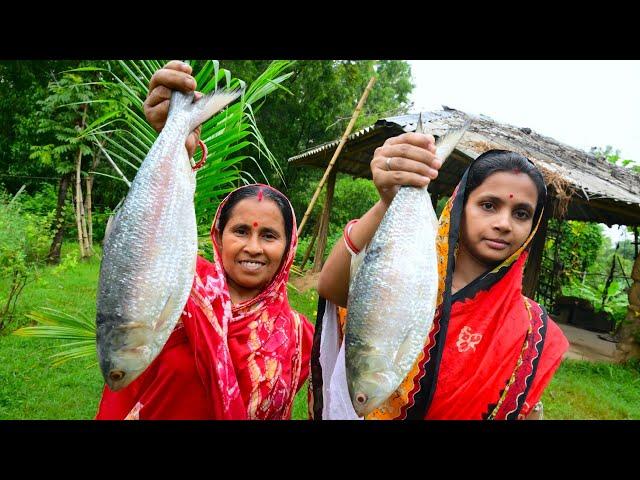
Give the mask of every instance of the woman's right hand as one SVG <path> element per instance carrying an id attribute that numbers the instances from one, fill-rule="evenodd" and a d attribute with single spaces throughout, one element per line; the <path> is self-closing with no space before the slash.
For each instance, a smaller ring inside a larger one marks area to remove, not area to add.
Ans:
<path id="1" fill-rule="evenodd" d="M 180 61 L 175 60 L 169 62 L 161 69 L 155 72 L 150 81 L 148 94 L 143 106 L 146 119 L 155 130 L 160 132 L 164 126 L 166 122 L 168 114 L 171 94 L 173 90 L 177 90 L 187 93 L 195 91 L 196 85 L 196 81 L 191 75 L 192 71 L 192 67 Z M 198 141 L 200 134 L 201 127 L 199 125 L 188 137 L 185 146 L 188 152 L 189 158 L 193 157 Z M 196 99 L 200 97 L 202 93 L 196 92 Z"/>
<path id="2" fill-rule="evenodd" d="M 435 138 L 431 135 L 411 132 L 387 139 L 383 145 L 375 150 L 374 156 L 370 164 L 373 180 L 383 203 L 388 207 L 401 186 L 405 185 L 417 187 L 426 187 L 429 182 L 437 177 L 438 171 L 442 164 L 441 160 L 436 158 Z"/>

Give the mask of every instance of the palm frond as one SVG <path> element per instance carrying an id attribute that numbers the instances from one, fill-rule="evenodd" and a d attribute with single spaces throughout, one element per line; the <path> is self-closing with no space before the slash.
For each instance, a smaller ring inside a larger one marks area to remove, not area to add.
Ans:
<path id="1" fill-rule="evenodd" d="M 50 356 L 53 366 L 57 366 L 74 359 L 88 357 L 96 357 L 96 332 L 94 320 L 82 314 L 75 316 L 50 308 L 43 307 L 39 310 L 31 312 L 25 315 L 40 325 L 20 328 L 12 333 L 17 336 L 55 340 L 69 340 L 69 342 L 53 346 L 59 351 Z"/>
<path id="2" fill-rule="evenodd" d="M 282 88 L 282 84 L 293 72 L 284 73 L 294 62 L 281 60 L 272 62 L 252 84 L 248 86 L 240 100 L 204 123 L 201 130 L 201 138 L 207 147 L 209 154 L 206 163 L 198 173 L 195 205 L 197 218 L 204 219 L 212 210 L 211 206 L 219 203 L 221 192 L 229 192 L 231 187 L 243 182 L 245 176 L 243 170 L 236 167 L 244 160 L 250 159 L 258 165 L 266 183 L 269 179 L 264 169 L 274 170 L 283 180 L 282 172 L 277 161 L 269 149 L 257 126 L 253 106 L 277 89 Z M 91 133 L 96 135 L 96 141 L 103 141 L 106 137 L 105 148 L 114 159 L 137 169 L 145 157 L 158 135 L 148 123 L 144 115 L 143 106 L 151 76 L 165 62 L 125 60 L 117 62 L 126 75 L 122 78 L 111 72 L 115 82 L 122 90 L 128 104 L 121 108 L 120 131 L 108 138 L 106 131 L 107 121 L 112 121 L 114 114 L 106 115 L 92 123 Z M 207 93 L 220 88 L 223 81 L 226 88 L 244 86 L 244 81 L 233 77 L 229 71 L 221 68 L 216 60 L 190 62 L 200 91 Z M 238 151 L 251 146 L 257 150 L 260 161 L 248 156 L 234 156 Z M 199 160 L 201 155 L 198 151 L 195 160 Z"/>

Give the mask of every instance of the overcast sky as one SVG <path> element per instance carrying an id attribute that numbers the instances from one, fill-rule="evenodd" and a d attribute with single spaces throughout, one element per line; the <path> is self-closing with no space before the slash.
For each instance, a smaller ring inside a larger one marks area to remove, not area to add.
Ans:
<path id="1" fill-rule="evenodd" d="M 622 158 L 640 162 L 640 61 L 574 61 L 556 60 L 552 61 L 514 60 L 509 61 L 411 60 L 414 89 L 411 100 L 415 103 L 411 111 L 439 110 L 444 105 L 469 113 L 486 115 L 497 121 L 520 127 L 528 127 L 541 134 L 586 151 L 592 146 L 603 147 L 610 145 L 620 151 Z"/>

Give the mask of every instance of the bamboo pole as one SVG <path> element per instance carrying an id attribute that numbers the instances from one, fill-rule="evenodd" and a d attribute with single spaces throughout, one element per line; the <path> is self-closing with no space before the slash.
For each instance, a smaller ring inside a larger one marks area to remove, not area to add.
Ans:
<path id="1" fill-rule="evenodd" d="M 324 251 L 326 246 L 329 227 L 331 206 L 334 192 L 337 170 L 333 170 L 330 175 L 328 180 L 325 204 L 321 217 L 314 262 L 312 272 L 319 272 L 322 268 L 324 260 Z"/>
<path id="2" fill-rule="evenodd" d="M 298 228 L 298 237 L 300 237 L 304 227 L 322 189 L 336 161 L 348 137 L 373 86 L 376 80 L 375 76 L 372 76 L 356 108 L 333 156 L 327 167 L 323 176 L 319 183 L 300 224 Z"/>

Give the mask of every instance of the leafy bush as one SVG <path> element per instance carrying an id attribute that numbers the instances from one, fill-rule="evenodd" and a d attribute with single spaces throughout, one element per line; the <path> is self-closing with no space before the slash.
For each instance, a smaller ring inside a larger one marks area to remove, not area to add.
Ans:
<path id="1" fill-rule="evenodd" d="M 562 288 L 562 294 L 566 296 L 571 296 L 581 298 L 590 302 L 596 312 L 604 311 L 610 315 L 614 321 L 614 331 L 624 319 L 626 315 L 628 302 L 627 293 L 621 284 L 616 280 L 612 281 L 605 293 L 604 289 L 605 285 L 600 284 L 595 288 L 587 284 L 582 284 L 573 279 L 570 284 Z M 604 307 L 603 304 L 603 295 L 604 297 Z"/>
<path id="2" fill-rule="evenodd" d="M 0 331 L 11 319 L 19 296 L 27 282 L 34 279 L 38 273 L 38 267 L 45 261 L 51 239 L 51 234 L 48 228 L 53 218 L 53 214 L 41 216 L 24 211 L 18 199 L 11 199 L 5 192 L 0 192 L 0 278 L 8 280 L 8 284 L 4 291 L 0 291 Z"/>

